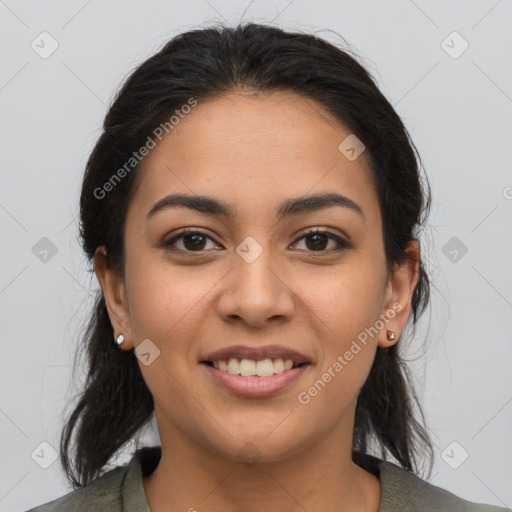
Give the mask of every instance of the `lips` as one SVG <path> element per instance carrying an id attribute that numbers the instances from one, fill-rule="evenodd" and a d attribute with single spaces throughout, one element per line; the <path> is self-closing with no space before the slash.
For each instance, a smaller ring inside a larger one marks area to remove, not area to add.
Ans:
<path id="1" fill-rule="evenodd" d="M 312 362 L 308 357 L 294 349 L 278 345 L 272 345 L 253 347 L 246 345 L 236 345 L 217 350 L 201 358 L 199 362 L 204 372 L 212 378 L 215 383 L 235 394 L 253 397 L 264 397 L 279 393 L 290 387 L 307 372 Z"/>
<path id="2" fill-rule="evenodd" d="M 232 358 L 241 359 L 247 359 L 257 361 L 261 361 L 267 359 L 275 359 L 292 360 L 295 366 L 306 363 L 312 363 L 308 357 L 293 349 L 277 345 L 270 345 L 259 347 L 254 347 L 243 345 L 237 345 L 217 350 L 200 359 L 200 362 L 206 364 L 221 360 L 228 360 Z"/>

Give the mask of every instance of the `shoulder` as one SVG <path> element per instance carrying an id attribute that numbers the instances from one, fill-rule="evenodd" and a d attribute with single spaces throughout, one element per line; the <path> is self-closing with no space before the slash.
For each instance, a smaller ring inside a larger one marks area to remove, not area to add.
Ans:
<path id="1" fill-rule="evenodd" d="M 161 446 L 139 448 L 133 455 L 130 461 L 124 465 L 116 467 L 97 478 L 87 486 L 75 490 L 57 499 L 29 510 L 25 512 L 124 512 L 128 510 L 136 510 L 142 512 L 150 512 L 149 506 L 146 499 L 143 486 L 142 477 L 152 472 L 156 467 L 161 456 Z"/>
<path id="2" fill-rule="evenodd" d="M 381 485 L 381 507 L 380 512 L 391 512 L 399 509 L 402 512 L 441 512 L 445 511 L 456 512 L 510 512 L 510 509 L 475 503 L 467 501 L 441 488 L 435 486 L 427 482 L 410 472 L 390 462 L 380 461 L 379 465 Z"/>
<path id="3" fill-rule="evenodd" d="M 74 490 L 67 494 L 55 500 L 31 509 L 25 512 L 89 512 L 92 510 L 103 510 L 111 512 L 123 512 L 122 484 L 127 472 L 127 466 L 118 466 L 97 478 L 87 486 Z"/>

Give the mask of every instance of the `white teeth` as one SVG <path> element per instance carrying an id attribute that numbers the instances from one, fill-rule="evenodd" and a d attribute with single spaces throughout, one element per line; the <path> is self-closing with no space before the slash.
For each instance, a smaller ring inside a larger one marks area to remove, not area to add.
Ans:
<path id="1" fill-rule="evenodd" d="M 243 376 L 251 376 L 256 374 L 256 362 L 253 360 L 246 359 L 242 359 L 239 366 L 240 374 Z"/>
<path id="2" fill-rule="evenodd" d="M 283 359 L 275 359 L 273 362 L 273 371 L 276 373 L 280 373 L 284 371 L 284 364 Z M 293 362 L 292 365 L 293 367 Z"/>
<path id="3" fill-rule="evenodd" d="M 228 363 L 227 372 L 231 374 L 240 374 L 240 366 L 238 360 L 234 358 L 230 358 Z"/>
<path id="4" fill-rule="evenodd" d="M 256 362 L 256 368 L 255 366 L 256 372 L 255 372 L 258 376 L 262 377 L 265 377 L 273 375 L 274 371 L 274 369 L 273 364 L 271 359 L 267 359 Z"/>
<path id="5" fill-rule="evenodd" d="M 266 359 L 258 361 L 247 359 L 230 358 L 228 361 L 224 360 L 213 361 L 213 366 L 217 369 L 234 375 L 267 377 L 274 374 L 278 374 L 293 367 L 293 362 L 291 359 L 283 360 L 282 358 L 270 359 Z"/>

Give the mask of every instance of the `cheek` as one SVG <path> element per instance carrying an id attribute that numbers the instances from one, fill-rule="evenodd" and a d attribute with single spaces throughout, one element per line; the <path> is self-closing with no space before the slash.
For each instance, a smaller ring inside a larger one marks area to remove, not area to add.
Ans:
<path id="1" fill-rule="evenodd" d="M 322 356 L 308 378 L 304 380 L 295 398 L 297 402 L 297 412 L 302 412 L 301 421 L 303 430 L 313 432 L 318 438 L 320 429 L 326 434 L 341 422 L 352 421 L 349 416 L 353 413 L 357 397 L 369 374 L 376 353 L 376 344 L 369 336 L 363 343 L 357 337 L 366 321 L 359 310 L 359 318 L 340 319 L 336 327 L 339 333 L 337 337 L 332 336 L 328 339 L 322 339 Z M 318 424 L 318 418 L 322 418 L 321 425 Z"/>
<path id="2" fill-rule="evenodd" d="M 316 319 L 317 330 L 314 342 L 316 346 L 317 360 L 318 364 L 314 372 L 301 389 L 302 395 L 297 396 L 298 402 L 310 408 L 310 413 L 324 415 L 326 410 L 332 411 L 330 416 L 333 421 L 355 400 L 369 373 L 375 356 L 376 346 L 376 336 L 378 332 L 375 326 L 381 312 L 384 288 L 378 266 L 370 266 L 360 263 L 339 268 L 337 273 L 330 278 L 320 282 L 314 293 L 308 295 L 308 309 L 314 314 L 310 317 Z"/>
<path id="3" fill-rule="evenodd" d="M 307 315 L 316 322 L 319 330 L 318 340 L 322 340 L 325 353 L 344 352 L 350 345 L 351 340 L 355 339 L 360 333 L 373 326 L 381 313 L 385 288 L 382 274 L 377 265 L 372 266 L 366 265 L 362 262 L 357 263 L 355 262 L 339 267 L 327 275 L 319 273 L 312 273 L 295 281 L 294 292 L 305 303 Z"/>
<path id="4" fill-rule="evenodd" d="M 163 266 L 156 262 L 146 265 L 134 261 L 132 265 L 127 263 L 127 290 L 132 331 L 136 344 L 148 337 L 160 347 L 172 345 L 176 354 L 180 340 L 189 338 L 200 325 L 196 317 L 199 312 L 205 294 L 211 286 L 203 280 L 190 277 L 192 271 L 184 272 L 168 264 Z"/>

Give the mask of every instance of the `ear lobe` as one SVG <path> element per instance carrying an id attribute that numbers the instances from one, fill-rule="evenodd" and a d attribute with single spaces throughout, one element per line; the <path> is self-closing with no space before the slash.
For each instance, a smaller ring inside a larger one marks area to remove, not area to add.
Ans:
<path id="1" fill-rule="evenodd" d="M 116 271 L 108 267 L 105 246 L 101 246 L 96 249 L 94 257 L 94 265 L 95 273 L 103 292 L 108 313 L 114 332 L 114 336 L 112 343 L 120 334 L 124 335 L 125 340 L 122 346 L 123 350 L 132 348 L 132 337 L 130 321 L 125 292 L 125 288 L 122 276 Z"/>
<path id="2" fill-rule="evenodd" d="M 396 266 L 389 278 L 386 290 L 385 308 L 383 313 L 388 319 L 386 325 L 379 334 L 378 343 L 380 347 L 387 348 L 397 343 L 404 329 L 410 314 L 412 297 L 419 278 L 419 264 L 420 258 L 419 245 L 417 239 L 412 239 L 409 243 L 406 250 L 408 257 L 406 261 L 400 266 Z M 392 331 L 395 335 L 394 339 L 388 339 L 387 331 Z"/>

